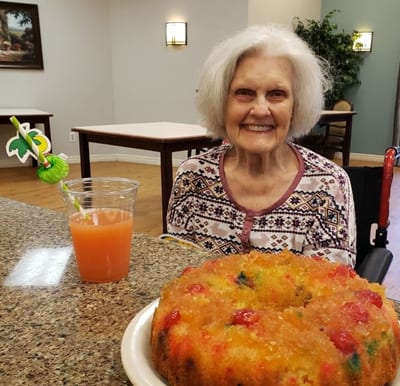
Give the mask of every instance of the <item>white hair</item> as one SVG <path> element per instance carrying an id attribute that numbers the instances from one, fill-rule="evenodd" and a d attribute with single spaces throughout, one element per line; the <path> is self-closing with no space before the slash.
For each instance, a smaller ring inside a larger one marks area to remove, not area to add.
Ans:
<path id="1" fill-rule="evenodd" d="M 331 86 L 327 62 L 317 57 L 306 43 L 292 31 L 285 27 L 278 25 L 272 24 L 270 25 L 248 27 L 235 35 L 221 42 L 213 49 L 205 62 L 199 84 L 196 102 L 201 116 L 202 123 L 214 138 L 226 138 L 225 119 L 226 101 L 231 82 L 240 59 L 247 55 L 255 54 L 261 51 L 270 56 L 278 56 L 286 59 L 291 63 L 294 73 L 293 87 L 294 99 L 293 115 L 289 130 L 288 136 L 294 138 L 306 134 L 317 122 L 324 106 L 324 93 Z"/>

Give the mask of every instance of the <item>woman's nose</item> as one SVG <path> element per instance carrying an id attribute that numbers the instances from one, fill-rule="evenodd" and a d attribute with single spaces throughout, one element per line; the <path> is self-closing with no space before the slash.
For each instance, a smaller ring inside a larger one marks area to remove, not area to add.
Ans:
<path id="1" fill-rule="evenodd" d="M 265 100 L 261 100 L 263 101 L 256 101 L 250 112 L 254 115 L 261 115 L 263 116 L 268 115 L 270 114 L 269 105 L 267 101 Z"/>

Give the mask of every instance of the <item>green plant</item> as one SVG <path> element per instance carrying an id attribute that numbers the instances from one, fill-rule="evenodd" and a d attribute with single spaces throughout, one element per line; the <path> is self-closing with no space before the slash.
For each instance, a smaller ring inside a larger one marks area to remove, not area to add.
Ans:
<path id="1" fill-rule="evenodd" d="M 296 34 L 306 41 L 316 54 L 328 61 L 333 82 L 333 88 L 327 92 L 325 96 L 327 108 L 331 108 L 336 101 L 344 97 L 345 90 L 349 88 L 360 84 L 358 77 L 360 66 L 363 60 L 363 56 L 352 50 L 353 42 L 353 35 L 356 31 L 350 34 L 343 31 L 338 31 L 337 25 L 331 21 L 332 17 L 340 10 L 332 10 L 320 21 L 308 19 L 303 22 L 297 16 L 294 20 L 294 30 Z"/>

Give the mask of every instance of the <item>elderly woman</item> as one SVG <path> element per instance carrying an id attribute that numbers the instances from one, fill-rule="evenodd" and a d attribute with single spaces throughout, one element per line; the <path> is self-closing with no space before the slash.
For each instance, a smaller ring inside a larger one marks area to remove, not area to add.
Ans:
<path id="1" fill-rule="evenodd" d="M 323 94 L 329 85 L 329 79 L 322 63 L 296 34 L 280 26 L 270 25 L 249 27 L 216 46 L 206 61 L 198 89 L 197 104 L 205 126 L 213 136 L 225 140 L 222 145 L 186 160 L 179 167 L 171 195 L 167 217 L 168 234 L 192 242 L 207 250 L 221 254 L 245 253 L 253 249 L 274 254 L 287 248 L 297 254 L 311 256 L 324 256 L 331 260 L 355 266 L 356 238 L 354 204 L 349 178 L 343 169 L 327 159 L 290 141 L 305 134 L 317 123 L 324 101 Z"/>

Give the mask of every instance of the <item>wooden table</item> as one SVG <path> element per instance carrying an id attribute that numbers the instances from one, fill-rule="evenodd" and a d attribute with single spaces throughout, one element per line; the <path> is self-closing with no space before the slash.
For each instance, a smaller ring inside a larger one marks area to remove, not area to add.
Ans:
<path id="1" fill-rule="evenodd" d="M 91 177 L 89 144 L 90 142 L 155 151 L 160 152 L 161 178 L 162 200 L 162 210 L 163 232 L 166 232 L 166 216 L 169 198 L 172 187 L 173 179 L 172 153 L 178 151 L 195 149 L 200 150 L 201 148 L 213 146 L 219 143 L 212 140 L 207 134 L 207 129 L 198 125 L 181 123 L 165 122 L 148 122 L 150 123 L 121 124 L 90 126 L 74 127 L 71 130 L 79 133 L 80 158 L 81 166 L 81 177 Z"/>
<path id="2" fill-rule="evenodd" d="M 343 148 L 343 166 L 348 166 L 350 158 L 351 137 L 352 131 L 352 124 L 353 116 L 358 113 L 355 111 L 349 111 L 327 110 L 323 110 L 320 117 L 318 124 L 329 124 L 329 123 L 345 121 L 346 123 L 344 139 Z"/>
<path id="3" fill-rule="evenodd" d="M 343 158 L 343 166 L 349 166 L 350 158 L 350 154 L 351 134 L 353 123 L 353 116 L 358 112 L 354 111 L 324 110 L 323 110 L 318 121 L 318 125 L 325 125 L 330 123 L 339 122 L 344 122 L 346 123 L 344 135 L 343 140 L 343 152 L 342 150 Z M 302 145 L 310 148 L 318 153 L 323 151 L 324 147 L 323 143 L 320 143 L 320 138 L 324 139 L 324 135 L 314 135 L 314 137 L 311 133 L 301 138 L 298 138 L 297 142 Z M 316 137 L 318 140 L 316 141 Z"/>
<path id="4" fill-rule="evenodd" d="M 323 110 L 317 123 L 317 125 L 321 126 L 336 122 L 345 122 L 345 131 L 343 141 L 343 158 L 342 162 L 343 166 L 349 166 L 351 141 L 352 125 L 353 116 L 358 113 L 355 111 Z M 309 148 L 318 153 L 323 154 L 326 149 L 324 146 L 324 142 L 325 134 L 315 133 L 312 129 L 309 133 L 302 137 L 295 139 L 295 142 L 301 145 Z"/>
<path id="5" fill-rule="evenodd" d="M 31 129 L 35 127 L 35 125 L 39 123 L 44 125 L 44 134 L 51 140 L 50 118 L 54 115 L 48 112 L 36 109 L 30 108 L 0 108 L 0 124 L 11 124 L 10 117 L 15 116 L 21 123 L 28 122 L 30 123 L 30 127 Z"/>

